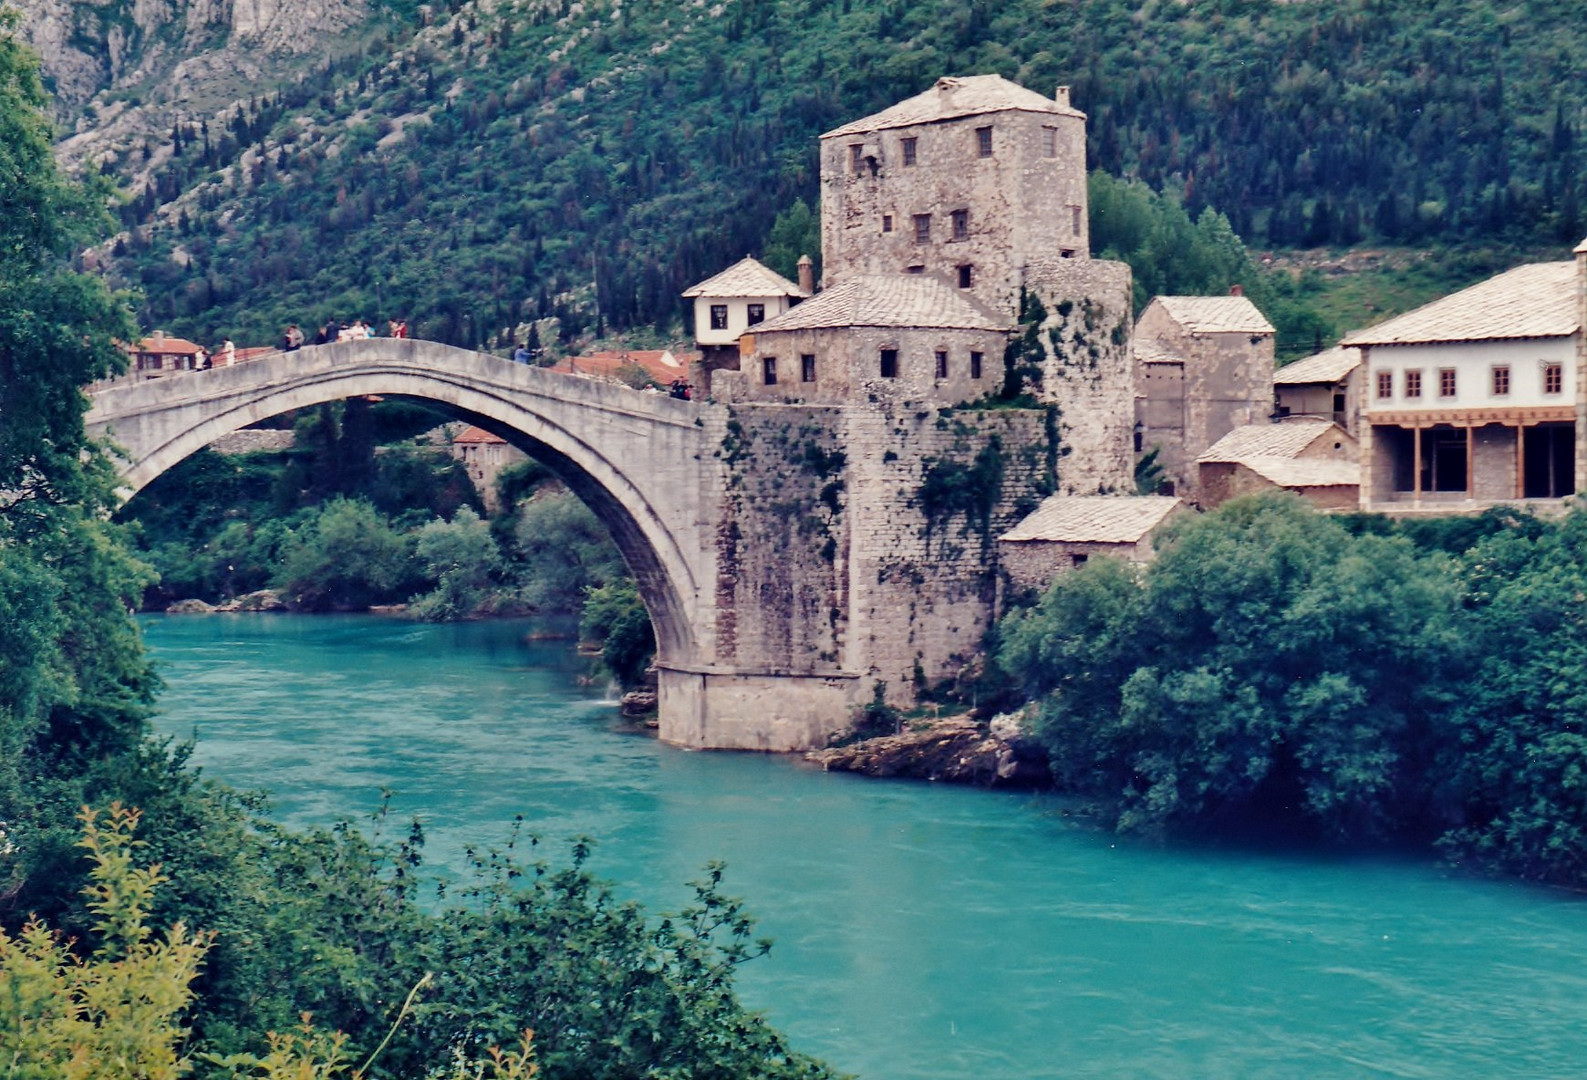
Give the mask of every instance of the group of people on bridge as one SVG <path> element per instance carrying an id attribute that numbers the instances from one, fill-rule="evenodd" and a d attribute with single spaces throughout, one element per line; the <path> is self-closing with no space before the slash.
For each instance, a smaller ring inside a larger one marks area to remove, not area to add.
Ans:
<path id="1" fill-rule="evenodd" d="M 350 323 L 328 320 L 316 332 L 313 344 L 319 345 L 328 343 L 370 339 L 376 336 L 373 326 L 359 317 Z M 290 352 L 302 348 L 306 342 L 305 333 L 294 323 L 288 326 L 282 337 L 281 351 Z M 404 319 L 389 319 L 387 337 L 402 339 L 408 337 L 408 326 Z"/>

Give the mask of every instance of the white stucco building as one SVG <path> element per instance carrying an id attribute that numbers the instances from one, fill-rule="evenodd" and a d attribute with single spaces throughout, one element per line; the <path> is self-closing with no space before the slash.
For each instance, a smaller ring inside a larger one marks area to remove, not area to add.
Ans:
<path id="1" fill-rule="evenodd" d="M 706 373 L 721 367 L 737 368 L 740 338 L 761 324 L 783 314 L 812 294 L 811 282 L 793 283 L 753 258 L 746 257 L 721 272 L 683 292 L 682 297 L 694 301 L 694 333 Z M 810 276 L 808 259 L 802 259 L 800 266 L 801 278 Z"/>
<path id="2" fill-rule="evenodd" d="M 1342 345 L 1361 349 L 1361 506 L 1367 510 L 1474 508 L 1511 500 L 1555 500 L 1574 494 L 1581 486 L 1578 445 L 1582 428 L 1578 401 L 1584 389 L 1581 346 L 1587 245 L 1577 248 L 1577 260 L 1524 265 L 1345 338 Z"/>

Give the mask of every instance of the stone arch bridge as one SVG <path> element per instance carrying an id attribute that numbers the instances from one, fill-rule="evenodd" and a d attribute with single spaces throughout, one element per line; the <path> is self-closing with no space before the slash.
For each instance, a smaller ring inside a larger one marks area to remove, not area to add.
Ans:
<path id="1" fill-rule="evenodd" d="M 554 469 L 608 527 L 633 572 L 656 631 L 660 729 L 664 740 L 685 746 L 783 751 L 818 746 L 846 725 L 878 681 L 889 681 L 895 700 L 921 678 L 949 674 L 972 658 L 991 608 L 987 567 L 957 543 L 933 556 L 931 536 L 904 494 L 911 469 L 919 477 L 922 447 L 942 449 L 921 412 L 909 421 L 868 409 L 686 402 L 514 363 L 488 355 L 419 340 L 376 339 L 306 348 L 236 365 L 101 389 L 91 394 L 88 430 L 116 446 L 128 497 L 173 465 L 225 434 L 287 411 L 360 395 L 421 399 L 498 435 Z"/>

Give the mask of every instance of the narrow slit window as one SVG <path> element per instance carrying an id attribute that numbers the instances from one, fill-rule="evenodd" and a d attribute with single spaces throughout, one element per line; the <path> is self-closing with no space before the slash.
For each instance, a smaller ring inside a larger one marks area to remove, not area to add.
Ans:
<path id="1" fill-rule="evenodd" d="M 973 267 L 970 265 L 961 265 L 957 268 L 958 276 L 958 286 L 962 289 L 968 289 L 972 287 L 973 283 Z"/>
<path id="2" fill-rule="evenodd" d="M 772 386 L 777 384 L 777 378 L 776 357 L 763 357 L 763 385 Z"/>
<path id="3" fill-rule="evenodd" d="M 898 377 L 898 349 L 881 349 L 880 354 L 880 374 L 882 378 L 893 379 Z"/>
<path id="4" fill-rule="evenodd" d="M 856 143 L 849 146 L 851 172 L 857 175 L 862 172 L 863 160 L 863 144 Z"/>
<path id="5" fill-rule="evenodd" d="M 914 166 L 917 161 L 917 139 L 913 137 L 906 137 L 901 140 L 903 162 L 904 166 Z"/>
<path id="6" fill-rule="evenodd" d="M 801 354 L 801 381 L 807 383 L 816 382 L 816 358 L 814 354 Z"/>
<path id="7" fill-rule="evenodd" d="M 975 130 L 976 138 L 977 153 L 980 158 L 989 158 L 993 156 L 993 127 L 982 127 Z"/>
<path id="8" fill-rule="evenodd" d="M 983 353 L 972 351 L 970 354 L 970 378 L 974 380 L 978 380 L 982 377 Z"/>
<path id="9" fill-rule="evenodd" d="M 939 350 L 935 352 L 935 377 L 938 379 L 946 379 L 948 376 L 948 352 L 944 350 Z"/>
<path id="10" fill-rule="evenodd" d="M 1045 126 L 1042 130 L 1042 137 L 1043 155 L 1048 158 L 1053 158 L 1057 156 L 1057 128 L 1050 126 Z"/>
<path id="11" fill-rule="evenodd" d="M 891 233 L 893 230 L 893 216 L 885 213 L 882 217 L 882 233 Z"/>

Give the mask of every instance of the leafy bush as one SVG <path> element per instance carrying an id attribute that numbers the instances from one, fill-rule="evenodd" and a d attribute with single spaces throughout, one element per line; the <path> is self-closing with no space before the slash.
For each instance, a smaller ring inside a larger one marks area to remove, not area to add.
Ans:
<path id="1" fill-rule="evenodd" d="M 579 612 L 587 593 L 613 583 L 627 574 L 626 564 L 606 528 L 580 499 L 558 485 L 543 487 L 519 506 L 511 534 L 511 551 L 519 595 L 537 610 L 548 612 Z"/>
<path id="2" fill-rule="evenodd" d="M 580 625 L 580 639 L 600 644 L 603 663 L 623 687 L 632 687 L 642 684 L 655 649 L 655 637 L 649 616 L 633 580 L 625 579 L 591 590 L 584 604 Z"/>
<path id="3" fill-rule="evenodd" d="M 409 548 L 405 539 L 366 501 L 338 498 L 324 505 L 284 539 L 281 548 L 281 564 L 275 583 L 296 607 L 311 611 L 367 609 L 370 605 L 400 599 L 409 578 Z"/>
<path id="4" fill-rule="evenodd" d="M 425 576 L 435 586 L 430 592 L 414 597 L 410 603 L 411 612 L 421 618 L 433 621 L 451 621 L 479 614 L 496 589 L 496 578 L 501 568 L 500 556 L 488 524 L 467 507 L 462 507 L 451 521 L 435 520 L 421 528 L 416 535 L 414 552 Z"/>

